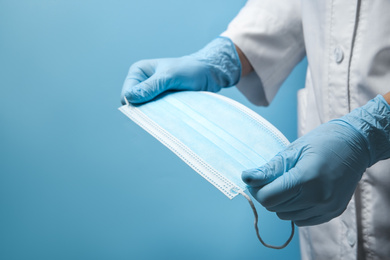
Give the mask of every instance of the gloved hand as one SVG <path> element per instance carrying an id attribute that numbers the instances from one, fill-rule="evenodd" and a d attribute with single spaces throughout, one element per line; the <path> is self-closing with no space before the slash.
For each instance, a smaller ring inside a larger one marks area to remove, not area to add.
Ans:
<path id="1" fill-rule="evenodd" d="M 131 103 L 141 103 L 149 101 L 158 95 L 168 90 L 183 90 L 206 91 L 217 92 L 223 87 L 228 87 L 236 84 L 239 80 L 241 72 L 241 66 L 239 58 L 234 45 L 230 39 L 223 37 L 218 37 L 199 51 L 191 55 L 178 58 L 173 58 L 146 60 L 139 61 L 132 65 L 126 78 L 122 89 L 121 100 L 122 104 L 125 104 L 124 97 Z"/>
<path id="2" fill-rule="evenodd" d="M 243 181 L 249 185 L 249 189 L 254 198 L 270 211 L 276 212 L 281 219 L 294 221 L 296 225 L 301 226 L 314 225 L 326 222 L 340 215 L 346 208 L 362 175 L 367 168 L 380 160 L 390 157 L 390 107 L 382 96 L 378 96 L 362 107 L 354 110 L 342 118 L 325 123 L 294 142 L 263 166 L 255 169 L 244 171 L 242 177 Z"/>

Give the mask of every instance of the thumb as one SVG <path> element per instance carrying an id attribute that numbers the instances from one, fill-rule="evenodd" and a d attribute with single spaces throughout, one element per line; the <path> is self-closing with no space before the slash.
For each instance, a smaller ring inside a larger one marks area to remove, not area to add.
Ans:
<path id="1" fill-rule="evenodd" d="M 149 78 L 137 84 L 133 84 L 135 80 L 130 78 L 126 79 L 123 87 L 122 96 L 122 102 L 124 102 L 124 96 L 131 103 L 143 103 L 151 100 L 160 94 L 165 91 L 165 87 L 162 81 L 159 77 L 154 74 Z"/>
<path id="2" fill-rule="evenodd" d="M 242 172 L 242 180 L 247 184 L 252 187 L 261 187 L 271 182 L 283 174 L 284 170 L 284 161 L 282 155 L 278 154 L 267 163 L 260 167 L 247 170 Z"/>
<path id="3" fill-rule="evenodd" d="M 299 156 L 299 152 L 297 152 L 291 145 L 284 150 L 280 152 L 275 156 L 267 163 L 260 167 L 243 171 L 242 176 L 242 180 L 247 184 L 252 187 L 261 187 L 273 181 L 277 178 L 282 175 L 295 165 L 296 161 Z"/>
<path id="4" fill-rule="evenodd" d="M 121 97 L 121 101 L 124 106 L 125 102 L 125 98 L 132 103 L 142 103 L 148 101 L 152 99 L 160 93 L 156 93 L 161 85 L 163 84 L 159 84 L 158 76 L 156 78 L 156 69 L 159 64 L 158 60 L 142 60 L 135 63 L 130 67 L 129 71 L 122 88 Z"/>

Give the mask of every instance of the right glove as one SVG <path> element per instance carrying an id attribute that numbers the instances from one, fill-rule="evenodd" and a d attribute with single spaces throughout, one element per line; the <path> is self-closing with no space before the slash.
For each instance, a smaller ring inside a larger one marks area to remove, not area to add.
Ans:
<path id="1" fill-rule="evenodd" d="M 248 184 L 250 192 L 260 203 L 270 211 L 275 212 L 281 219 L 294 221 L 297 226 L 317 225 L 328 221 L 340 215 L 346 208 L 365 170 L 380 160 L 390 158 L 390 106 L 382 96 L 378 95 L 364 106 L 356 109 L 341 118 L 325 123 L 298 139 L 277 155 L 266 164 L 258 168 L 244 171 L 242 177 L 244 182 Z"/>
<path id="2" fill-rule="evenodd" d="M 178 58 L 168 58 L 162 59 L 142 60 L 133 64 L 130 68 L 122 89 L 121 98 L 122 104 L 125 104 L 124 96 L 131 103 L 143 103 L 149 101 L 158 95 L 166 91 L 171 90 L 178 91 L 182 90 L 205 91 L 216 92 L 225 87 L 233 86 L 239 81 L 241 73 L 241 64 L 234 45 L 229 38 L 222 37 L 218 37 L 196 53 Z"/>

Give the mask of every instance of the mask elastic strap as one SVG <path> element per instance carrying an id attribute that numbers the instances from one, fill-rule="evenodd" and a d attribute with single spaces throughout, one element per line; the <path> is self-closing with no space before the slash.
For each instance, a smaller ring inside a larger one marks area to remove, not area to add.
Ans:
<path id="1" fill-rule="evenodd" d="M 248 201 L 253 211 L 255 217 L 254 224 L 257 236 L 260 242 L 266 247 L 274 249 L 282 249 L 286 247 L 291 241 L 294 235 L 295 227 L 293 221 L 291 221 L 291 227 L 292 229 L 291 234 L 287 241 L 282 245 L 280 246 L 276 246 L 270 245 L 264 242 L 259 233 L 258 224 L 258 216 L 257 211 L 251 199 L 247 194 L 242 191 L 238 192 L 245 197 Z"/>

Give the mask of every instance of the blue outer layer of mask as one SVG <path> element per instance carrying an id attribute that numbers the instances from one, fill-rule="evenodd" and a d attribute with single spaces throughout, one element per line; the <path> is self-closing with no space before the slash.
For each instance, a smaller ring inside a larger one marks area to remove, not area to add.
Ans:
<path id="1" fill-rule="evenodd" d="M 206 92 L 192 92 L 187 91 L 173 93 L 144 104 L 135 106 L 130 104 L 124 105 L 118 109 L 151 134 L 170 149 L 197 172 L 231 199 L 246 189 L 246 185 L 241 179 L 241 171 L 261 166 L 272 158 L 280 151 L 288 145 L 288 140 L 271 124 L 256 113 L 237 102 L 217 94 Z"/>

